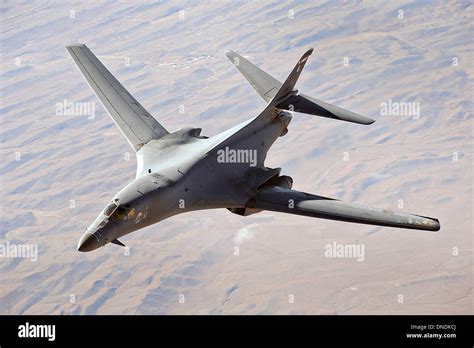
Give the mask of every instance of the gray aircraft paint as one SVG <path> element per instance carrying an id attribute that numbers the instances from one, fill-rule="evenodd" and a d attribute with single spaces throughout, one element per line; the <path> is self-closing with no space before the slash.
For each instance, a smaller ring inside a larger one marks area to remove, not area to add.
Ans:
<path id="1" fill-rule="evenodd" d="M 299 94 L 294 87 L 312 50 L 304 54 L 283 84 L 278 81 L 233 51 L 227 53 L 228 57 L 268 104 L 261 114 L 212 137 L 200 136 L 201 128 L 186 128 L 170 133 L 149 114 L 100 62 L 84 44 L 67 46 L 68 51 L 98 98 L 138 156 L 136 178 L 117 193 L 106 208 L 87 229 L 78 243 L 78 251 L 91 251 L 110 243 L 124 245 L 117 238 L 181 213 L 203 209 L 226 208 L 234 213 L 245 216 L 265 210 L 357 223 L 423 230 L 437 231 L 441 228 L 437 219 L 373 208 L 292 190 L 292 178 L 280 176 L 280 168 L 266 168 L 264 164 L 267 152 L 278 137 L 285 135 L 292 116 L 290 110 L 362 124 L 372 124 L 373 120 L 322 101 Z M 223 149 L 230 149 L 255 152 L 256 162 L 252 164 L 244 161 L 223 162 L 217 158 Z"/>

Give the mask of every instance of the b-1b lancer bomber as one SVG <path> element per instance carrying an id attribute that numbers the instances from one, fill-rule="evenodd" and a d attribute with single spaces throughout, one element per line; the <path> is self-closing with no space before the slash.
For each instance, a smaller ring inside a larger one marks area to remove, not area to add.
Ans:
<path id="1" fill-rule="evenodd" d="M 265 210 L 363 224 L 432 231 L 437 231 L 441 228 L 438 219 L 423 216 L 378 209 L 302 192 L 292 189 L 293 181 L 289 176 L 280 175 L 281 168 L 269 168 L 264 165 L 267 152 L 277 138 L 285 135 L 293 115 L 297 112 L 365 125 L 372 124 L 374 120 L 300 93 L 295 89 L 295 85 L 313 49 L 308 50 L 301 58 L 283 84 L 235 52 L 229 50 L 226 55 L 267 104 L 264 110 L 257 116 L 211 137 L 203 136 L 200 128 L 184 128 L 170 133 L 125 89 L 83 43 L 66 47 L 84 77 L 125 138 L 136 153 L 137 163 L 136 177 L 116 194 L 82 236 L 78 244 L 78 251 L 91 251 L 110 243 L 124 245 L 118 238 L 178 214 L 205 209 L 225 208 L 238 215 L 247 216 Z"/>

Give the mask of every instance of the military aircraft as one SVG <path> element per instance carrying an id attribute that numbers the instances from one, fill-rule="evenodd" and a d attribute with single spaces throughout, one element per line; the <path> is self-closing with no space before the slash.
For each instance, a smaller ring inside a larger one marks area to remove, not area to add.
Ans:
<path id="1" fill-rule="evenodd" d="M 211 137 L 201 135 L 201 128 L 183 128 L 170 133 L 127 91 L 83 43 L 66 47 L 80 71 L 104 107 L 136 154 L 137 168 L 135 179 L 118 192 L 80 238 L 78 245 L 78 251 L 91 251 L 110 243 L 125 246 L 118 238 L 181 213 L 205 209 L 226 208 L 233 213 L 246 216 L 265 210 L 354 223 L 432 231 L 438 231 L 440 227 L 439 221 L 435 218 L 374 208 L 298 191 L 292 189 L 293 181 L 291 177 L 280 174 L 281 168 L 269 168 L 264 165 L 267 152 L 276 139 L 287 134 L 290 122 L 294 113 L 302 113 L 366 125 L 372 124 L 374 120 L 317 99 L 299 93 L 295 85 L 313 49 L 308 50 L 299 60 L 285 81 L 280 82 L 235 52 L 229 50 L 226 55 L 268 105 L 259 115 Z"/>

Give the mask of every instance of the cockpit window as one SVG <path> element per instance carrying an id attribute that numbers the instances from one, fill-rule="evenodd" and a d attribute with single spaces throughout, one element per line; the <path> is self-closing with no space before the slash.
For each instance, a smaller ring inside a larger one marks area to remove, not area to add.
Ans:
<path id="1" fill-rule="evenodd" d="M 105 208 L 104 212 L 104 216 L 105 214 L 108 218 L 115 210 L 116 208 L 117 210 L 117 205 L 113 203 L 109 205 Z"/>
<path id="2" fill-rule="evenodd" d="M 121 221 L 125 219 L 127 214 L 124 208 L 120 206 L 114 212 L 111 217 L 112 219 L 117 221 Z"/>
<path id="3" fill-rule="evenodd" d="M 111 219 L 115 221 L 126 221 L 130 219 L 132 219 L 136 217 L 136 210 L 128 205 L 124 206 L 126 207 L 120 206 L 115 210 L 111 216 Z"/>

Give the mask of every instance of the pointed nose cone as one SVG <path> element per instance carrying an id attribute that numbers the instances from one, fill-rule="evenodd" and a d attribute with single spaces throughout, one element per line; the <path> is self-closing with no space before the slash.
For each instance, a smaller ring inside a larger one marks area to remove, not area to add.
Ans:
<path id="1" fill-rule="evenodd" d="M 96 236 L 90 233 L 86 232 L 81 238 L 79 241 L 78 246 L 78 251 L 84 252 L 91 251 L 97 249 L 100 245 L 98 240 Z"/>

